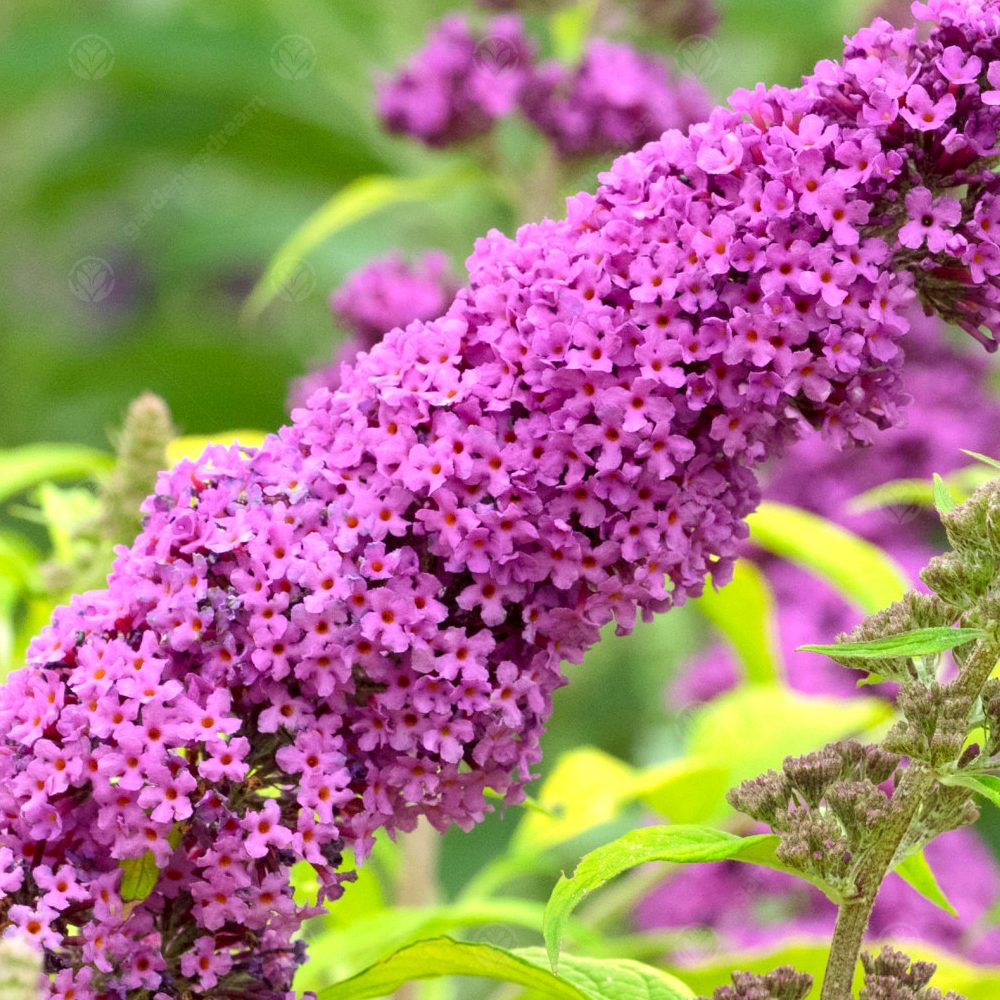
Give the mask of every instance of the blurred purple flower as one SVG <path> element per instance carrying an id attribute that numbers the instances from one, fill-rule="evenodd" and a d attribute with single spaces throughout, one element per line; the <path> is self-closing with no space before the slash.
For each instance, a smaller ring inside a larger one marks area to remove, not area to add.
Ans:
<path id="1" fill-rule="evenodd" d="M 526 116 L 551 140 L 560 156 L 605 156 L 639 147 L 659 137 L 666 129 L 683 128 L 708 116 L 712 103 L 699 83 L 688 77 L 673 79 L 668 65 L 658 57 L 626 45 L 595 38 L 590 42 L 578 68 L 568 68 L 554 61 L 535 67 L 522 90 L 519 103 Z"/>
<path id="2" fill-rule="evenodd" d="M 390 132 L 408 135 L 431 146 L 443 146 L 477 137 L 490 131 L 495 121 L 514 110 L 518 95 L 534 57 L 533 42 L 524 34 L 521 19 L 514 15 L 496 17 L 481 32 L 472 32 L 463 16 L 451 15 L 441 20 L 429 34 L 424 46 L 395 77 L 382 81 L 378 89 L 377 112 L 384 127 Z"/>

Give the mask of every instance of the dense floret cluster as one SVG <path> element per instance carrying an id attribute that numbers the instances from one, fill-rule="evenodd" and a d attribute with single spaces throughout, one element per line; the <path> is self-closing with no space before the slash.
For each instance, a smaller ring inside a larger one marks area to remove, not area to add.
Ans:
<path id="1" fill-rule="evenodd" d="M 556 61 L 545 62 L 532 71 L 521 93 L 520 104 L 525 114 L 550 140 L 561 157 L 609 155 L 635 148 L 659 137 L 666 129 L 681 129 L 705 118 L 712 106 L 702 86 L 692 78 L 672 79 L 668 65 L 657 57 L 622 44 L 594 38 L 577 67 L 569 68 Z"/>
<path id="2" fill-rule="evenodd" d="M 423 48 L 413 55 L 407 66 L 394 78 L 383 81 L 379 88 L 377 111 L 384 127 L 391 132 L 408 135 L 432 146 L 440 146 L 477 137 L 490 131 L 497 119 L 512 112 L 534 54 L 533 44 L 524 33 L 521 19 L 516 14 L 496 17 L 480 32 L 473 31 L 462 16 L 452 15 L 442 19 L 429 35 Z"/>
<path id="3" fill-rule="evenodd" d="M 934 473 L 946 475 L 969 463 L 961 448 L 991 454 L 1000 438 L 1000 403 L 990 390 L 990 359 L 971 344 L 951 343 L 948 332 L 938 320 L 910 310 L 903 388 L 921 404 L 907 410 L 907 424 L 879 434 L 860 462 L 857 454 L 821 448 L 808 440 L 796 442 L 761 474 L 764 497 L 816 512 L 885 548 L 913 580 L 940 547 L 940 522 L 935 510 L 906 503 L 861 513 L 852 513 L 851 500 L 867 490 L 898 480 L 930 481 Z M 851 695 L 858 676 L 827 659 L 795 650 L 802 645 L 852 629 L 858 614 L 835 590 L 793 565 L 752 550 L 751 555 L 764 570 L 775 594 L 779 648 L 788 684 L 803 693 Z M 739 669 L 730 650 L 715 645 L 695 659 L 671 687 L 670 703 L 675 706 L 704 701 L 737 684 Z"/>
<path id="4" fill-rule="evenodd" d="M 459 287 L 451 276 L 447 256 L 441 251 L 427 251 L 411 265 L 396 251 L 372 261 L 348 276 L 344 283 L 331 294 L 329 302 L 335 321 L 349 333 L 348 339 L 338 347 L 333 359 L 329 364 L 293 382 L 290 391 L 291 407 L 302 406 L 316 389 L 323 387 L 333 390 L 340 385 L 341 365 L 352 363 L 357 354 L 374 346 L 386 332 L 396 327 L 404 327 L 414 320 L 431 320 L 445 313 Z"/>
<path id="5" fill-rule="evenodd" d="M 993 155 L 1000 115 L 991 86 L 1000 69 L 1000 4 L 935 2 L 917 11 L 943 23 L 927 43 L 878 21 L 849 43 L 845 65 L 824 64 L 800 89 L 742 92 L 686 136 L 674 131 L 602 173 L 600 190 L 568 200 L 568 217 L 481 239 L 469 262 L 470 281 L 443 318 L 395 330 L 348 368 L 337 391 L 321 390 L 257 451 L 215 448 L 161 477 L 142 535 L 117 561 L 107 591 L 78 596 L 31 645 L 28 664 L 0 694 L 0 907 L 61 965 L 52 996 L 85 1000 L 142 987 L 161 1000 L 187 992 L 265 1000 L 287 996 L 299 950 L 289 940 L 307 910 L 296 906 L 288 883 L 290 865 L 303 858 L 318 868 L 326 899 L 337 895 L 342 843 L 364 851 L 377 829 L 409 829 L 422 813 L 438 826 L 474 824 L 486 809 L 485 788 L 515 802 L 534 763 L 562 660 L 577 661 L 611 619 L 622 630 L 701 591 L 707 573 L 724 583 L 759 492 L 752 467 L 813 426 L 843 445 L 898 420 L 904 310 L 915 296 L 976 334 L 998 328 Z M 123 889 L 122 860 L 147 859 L 157 879 L 149 894 Z"/>

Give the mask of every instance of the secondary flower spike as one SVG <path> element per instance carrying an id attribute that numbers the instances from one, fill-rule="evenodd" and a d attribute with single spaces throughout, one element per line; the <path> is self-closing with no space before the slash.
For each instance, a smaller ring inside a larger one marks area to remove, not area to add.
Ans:
<path id="1" fill-rule="evenodd" d="M 422 813 L 438 826 L 474 824 L 486 810 L 485 788 L 516 802 L 532 768 L 562 660 L 577 661 L 612 618 L 620 630 L 701 592 L 707 573 L 723 584 L 759 493 L 752 467 L 813 426 L 841 445 L 898 420 L 903 308 L 915 298 L 984 339 L 998 327 L 995 146 L 1000 116 L 1000 2 L 933 2 L 913 9 L 936 26 L 927 41 L 878 21 L 849 42 L 843 64 L 825 63 L 799 88 L 741 92 L 685 137 L 676 131 L 615 163 L 596 194 L 569 199 L 567 218 L 481 239 L 469 262 L 470 280 L 443 318 L 395 330 L 345 372 L 338 391 L 321 390 L 257 451 L 215 448 L 161 476 L 136 543 L 121 551 L 106 589 L 78 596 L 30 646 L 28 662 L 0 694 L 0 914 L 46 949 L 58 1000 L 120 997 L 142 987 L 156 1000 L 184 995 L 287 998 L 302 946 L 290 937 L 310 910 L 296 905 L 287 879 L 300 858 L 316 866 L 327 899 L 339 892 L 344 842 L 363 853 L 377 830 L 408 830 Z M 930 192 L 926 239 L 901 238 L 913 192 Z"/>
<path id="2" fill-rule="evenodd" d="M 323 386 L 332 390 L 340 386 L 340 365 L 352 362 L 358 353 L 374 346 L 389 329 L 406 325 L 414 319 L 427 320 L 435 319 L 447 310 L 459 286 L 450 273 L 447 255 L 440 251 L 428 251 L 410 265 L 399 252 L 392 252 L 370 262 L 348 276 L 344 283 L 330 295 L 329 303 L 335 319 L 351 335 L 339 347 L 328 365 L 294 381 L 290 390 L 291 407 L 303 405 L 314 391 Z"/>

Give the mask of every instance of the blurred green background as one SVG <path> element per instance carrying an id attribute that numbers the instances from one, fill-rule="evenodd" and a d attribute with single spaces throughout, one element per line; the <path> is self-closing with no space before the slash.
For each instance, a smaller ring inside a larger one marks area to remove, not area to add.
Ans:
<path id="1" fill-rule="evenodd" d="M 395 66 L 419 45 L 428 21 L 463 5 L 445 0 L 114 0 L 55 6 L 43 0 L 6 0 L 0 11 L 0 226 L 0 333 L 4 375 L 0 384 L 0 447 L 45 439 L 102 445 L 130 399 L 146 388 L 166 398 L 183 433 L 202 433 L 235 426 L 275 427 L 283 421 L 287 379 L 329 355 L 334 334 L 324 300 L 347 272 L 390 247 L 444 246 L 458 266 L 489 226 L 513 227 L 511 210 L 480 187 L 461 188 L 429 203 L 396 207 L 349 228 L 309 255 L 315 286 L 297 302 L 277 300 L 253 325 L 240 325 L 238 308 L 269 258 L 305 218 L 352 178 L 376 172 L 418 177 L 454 166 L 463 154 L 433 152 L 380 133 L 371 110 L 372 77 Z M 861 25 L 873 5 L 857 0 L 816 4 L 802 0 L 729 0 L 716 39 L 719 56 L 700 69 L 716 98 L 760 79 L 791 84 L 818 59 L 838 54 L 841 35 Z M 97 302 L 78 297 L 80 277 L 107 264 L 113 273 L 113 288 Z M 289 71 L 274 48 L 286 38 L 303 47 L 303 62 Z M 243 107 L 254 100 L 259 111 L 229 137 L 223 131 Z M 195 166 L 179 191 L 161 200 L 156 197 L 189 162 Z M 136 235 L 129 225 L 150 200 L 162 201 Z"/>

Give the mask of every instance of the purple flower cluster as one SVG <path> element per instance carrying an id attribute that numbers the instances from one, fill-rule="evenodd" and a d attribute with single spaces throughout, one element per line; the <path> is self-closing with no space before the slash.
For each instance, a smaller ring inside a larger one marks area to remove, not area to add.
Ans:
<path id="1" fill-rule="evenodd" d="M 553 60 L 534 68 L 521 93 L 520 104 L 525 114 L 551 141 L 561 157 L 608 155 L 633 149 L 656 139 L 669 128 L 683 128 L 706 117 L 711 106 L 703 87 L 693 78 L 672 79 L 667 64 L 653 55 L 601 39 L 593 39 L 578 66 L 570 69 Z"/>
<path id="2" fill-rule="evenodd" d="M 991 454 L 1000 435 L 1000 402 L 990 393 L 988 357 L 950 342 L 941 322 L 912 310 L 909 317 L 911 328 L 906 340 L 906 364 L 903 376 L 904 389 L 922 404 L 907 410 L 907 424 L 881 433 L 859 461 L 857 454 L 818 447 L 814 441 L 798 441 L 764 471 L 763 496 L 819 513 L 888 550 L 913 579 L 940 546 L 932 540 L 941 532 L 935 512 L 906 505 L 857 514 L 849 513 L 850 500 L 868 489 L 899 479 L 929 480 L 934 473 L 946 474 L 969 463 L 961 448 Z M 837 593 L 791 564 L 752 553 L 767 574 L 778 608 L 778 638 L 789 685 L 802 692 L 850 695 L 855 689 L 855 675 L 830 661 L 795 649 L 851 629 L 857 622 L 857 612 Z M 675 705 L 704 701 L 737 684 L 739 671 L 730 653 L 721 647 L 713 647 L 691 664 L 671 687 L 670 702 Z"/>
<path id="3" fill-rule="evenodd" d="M 431 320 L 445 313 L 458 288 L 450 275 L 448 258 L 442 251 L 428 251 L 411 265 L 396 251 L 374 260 L 348 276 L 343 285 L 330 295 L 330 306 L 336 321 L 349 332 L 349 339 L 340 346 L 330 364 L 293 382 L 290 392 L 291 407 L 304 405 L 309 396 L 320 386 L 335 390 L 340 385 L 341 365 L 352 363 L 357 354 L 374 346 L 386 332 L 396 327 L 403 327 L 415 320 Z"/>
<path id="4" fill-rule="evenodd" d="M 532 43 L 524 33 L 521 19 L 515 15 L 497 17 L 481 32 L 472 32 L 463 16 L 450 15 L 438 22 L 422 49 L 413 55 L 409 63 L 396 77 L 382 82 L 379 88 L 377 112 L 383 125 L 390 132 L 409 135 L 431 146 L 440 146 L 477 137 L 490 131 L 496 120 L 512 112 L 534 54 Z"/>
<path id="5" fill-rule="evenodd" d="M 897 478 L 929 479 L 934 472 L 946 473 L 968 462 L 960 448 L 992 453 L 1000 432 L 1000 403 L 989 391 L 989 366 L 984 356 L 948 343 L 947 333 L 935 318 L 913 315 L 906 345 L 905 387 L 922 405 L 909 409 L 907 427 L 893 428 L 878 436 L 859 463 L 857 454 L 830 451 L 807 441 L 797 443 L 767 469 L 763 495 L 820 513 L 887 548 L 913 579 L 938 548 L 927 541 L 941 527 L 934 512 L 905 508 L 850 515 L 846 509 L 852 496 Z M 761 947 L 804 934 L 828 938 L 837 913 L 822 895 L 790 877 L 774 873 L 758 875 L 733 862 L 687 870 L 652 894 L 641 906 L 636 917 L 647 928 L 698 923 L 712 928 L 727 948 Z M 1000 963 L 1000 931 L 982 929 L 983 919 L 1000 898 L 1000 879 L 996 862 L 973 831 L 963 829 L 946 835 L 927 849 L 936 874 L 957 906 L 961 919 L 948 918 L 893 876 L 885 883 L 874 912 L 868 939 L 922 939 L 978 962 Z M 855 675 L 830 661 L 794 650 L 802 644 L 825 640 L 856 625 L 859 613 L 834 591 L 788 562 L 760 557 L 776 599 L 779 643 L 789 685 L 807 694 L 855 694 Z M 730 652 L 716 645 L 693 661 L 671 687 L 669 702 L 674 706 L 706 701 L 737 684 L 739 670 Z"/>
<path id="6" fill-rule="evenodd" d="M 269 1000 L 287 995 L 298 953 L 289 938 L 309 910 L 294 904 L 288 869 L 301 858 L 316 866 L 327 900 L 339 892 L 342 842 L 364 853 L 377 829 L 408 830 L 423 813 L 438 827 L 474 824 L 486 809 L 485 788 L 516 802 L 535 762 L 562 659 L 576 662 L 612 618 L 622 630 L 701 591 L 707 571 L 724 583 L 759 493 L 752 467 L 813 426 L 837 443 L 862 440 L 898 420 L 904 311 L 915 295 L 974 330 L 996 319 L 988 258 L 996 179 L 989 168 L 1000 108 L 977 98 L 982 79 L 956 84 L 950 103 L 937 93 L 959 71 L 950 50 L 960 45 L 986 68 L 1000 64 L 1000 4 L 936 2 L 919 10 L 942 23 L 926 43 L 879 22 L 850 42 L 845 66 L 825 65 L 802 89 L 744 92 L 685 136 L 675 132 L 614 164 L 597 193 L 569 199 L 568 217 L 481 239 L 470 261 L 470 281 L 443 318 L 397 330 L 347 368 L 337 391 L 321 390 L 256 452 L 215 447 L 161 477 L 140 538 L 118 557 L 106 591 L 78 596 L 31 645 L 28 663 L 0 693 L 0 908 L 65 967 L 50 995 L 81 1000 L 143 988 L 158 1000 L 189 992 Z M 933 192 L 927 231 L 947 229 L 941 251 L 900 241 L 910 194 L 922 186 Z M 159 879 L 143 900 L 123 900 L 120 860 L 149 859 Z M 959 220 L 937 191 L 966 183 Z M 902 115 L 923 102 L 916 88 L 939 110 Z M 881 99 L 901 87 L 896 116 Z"/>

